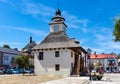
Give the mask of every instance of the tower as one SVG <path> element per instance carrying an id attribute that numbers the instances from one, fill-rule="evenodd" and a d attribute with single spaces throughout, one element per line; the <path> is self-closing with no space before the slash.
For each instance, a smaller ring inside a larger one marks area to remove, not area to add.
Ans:
<path id="1" fill-rule="evenodd" d="M 55 16 L 52 18 L 50 24 L 49 22 L 50 28 L 50 32 L 38 45 L 33 48 L 32 48 L 34 56 L 34 64 L 35 68 L 34 71 L 36 75 L 44 75 L 42 74 L 49 75 L 59 75 L 63 76 L 78 75 L 80 74 L 80 70 L 83 70 L 81 69 L 80 68 L 80 56 L 82 57 L 80 53 L 86 53 L 86 51 L 74 40 L 70 38 L 69 37 L 66 33 L 66 31 L 67 25 L 63 22 L 65 22 L 65 19 L 62 17 L 61 12 L 58 8 L 55 13 Z M 81 66 L 83 67 L 82 64 Z M 72 65 L 74 66 L 71 66 Z"/>
<path id="2" fill-rule="evenodd" d="M 55 16 L 52 18 L 50 24 L 49 22 L 50 28 L 50 32 L 58 32 L 62 31 L 66 33 L 66 31 L 67 25 L 64 23 L 65 19 L 61 16 L 61 12 L 58 8 L 55 13 Z"/>

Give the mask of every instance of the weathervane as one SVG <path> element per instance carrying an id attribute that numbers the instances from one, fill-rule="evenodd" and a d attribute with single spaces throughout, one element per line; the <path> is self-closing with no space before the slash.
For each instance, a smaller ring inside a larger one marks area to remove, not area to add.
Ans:
<path id="1" fill-rule="evenodd" d="M 57 5 L 57 9 L 59 9 L 60 4 L 58 2 Z"/>

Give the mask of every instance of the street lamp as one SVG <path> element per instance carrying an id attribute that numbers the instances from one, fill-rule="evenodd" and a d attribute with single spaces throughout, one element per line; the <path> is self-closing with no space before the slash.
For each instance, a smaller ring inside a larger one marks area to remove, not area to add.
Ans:
<path id="1" fill-rule="evenodd" d="M 90 76 L 89 74 L 89 80 L 91 80 L 91 62 L 90 58 L 91 52 L 92 51 L 89 47 L 87 50 L 89 62 L 89 72 Z"/>

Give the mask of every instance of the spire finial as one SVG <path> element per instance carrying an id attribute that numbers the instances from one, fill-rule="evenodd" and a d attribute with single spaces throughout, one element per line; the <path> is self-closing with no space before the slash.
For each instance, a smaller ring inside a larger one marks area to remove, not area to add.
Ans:
<path id="1" fill-rule="evenodd" d="M 57 6 L 56 15 L 61 15 L 61 12 L 59 8 L 59 3 L 57 3 Z"/>

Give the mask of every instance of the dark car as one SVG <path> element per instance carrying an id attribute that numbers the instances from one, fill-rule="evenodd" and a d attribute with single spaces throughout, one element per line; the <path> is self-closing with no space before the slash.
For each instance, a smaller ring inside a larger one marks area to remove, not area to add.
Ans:
<path id="1" fill-rule="evenodd" d="M 11 74 L 19 74 L 20 73 L 19 70 L 15 69 L 10 69 Z"/>
<path id="2" fill-rule="evenodd" d="M 22 69 L 21 68 L 20 73 L 25 74 L 29 74 L 34 73 L 34 70 L 32 69 Z"/>
<path id="3" fill-rule="evenodd" d="M 19 70 L 15 69 L 9 69 L 5 70 L 5 73 L 8 74 L 19 74 L 21 72 Z"/>

